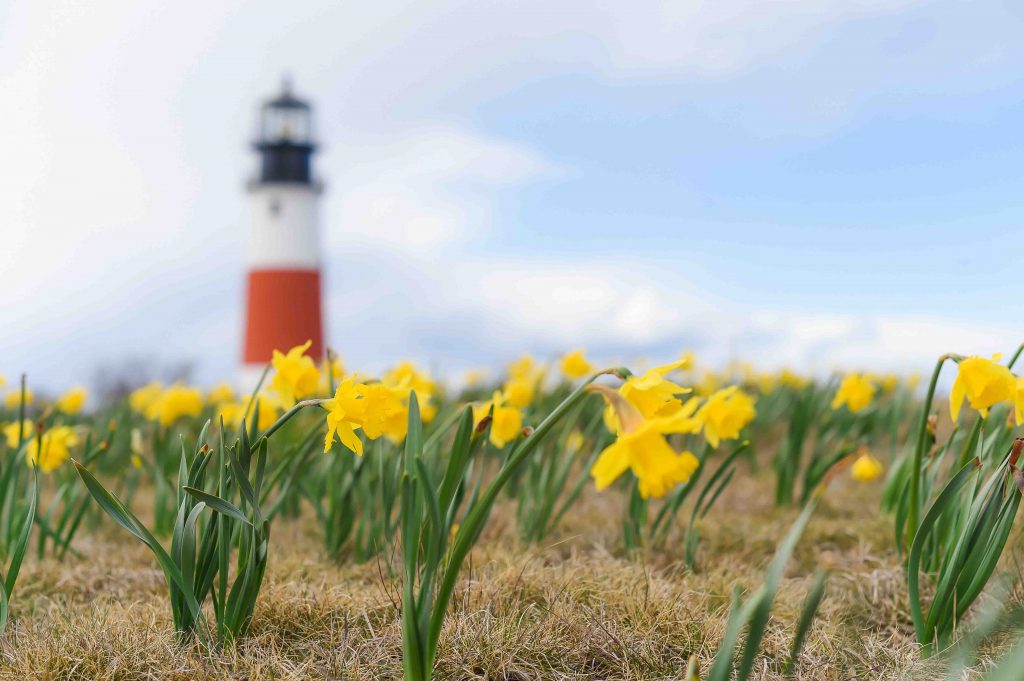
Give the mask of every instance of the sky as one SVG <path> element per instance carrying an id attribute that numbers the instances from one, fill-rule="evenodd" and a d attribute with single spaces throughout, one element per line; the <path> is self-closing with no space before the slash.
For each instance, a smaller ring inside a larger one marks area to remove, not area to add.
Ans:
<path id="1" fill-rule="evenodd" d="M 98 370 L 128 359 L 160 365 L 189 361 L 200 383 L 234 377 L 240 354 L 248 206 L 245 182 L 256 166 L 250 144 L 258 102 L 275 93 L 285 72 L 317 109 L 318 174 L 325 184 L 321 217 L 327 339 L 351 367 L 374 371 L 403 357 L 452 375 L 470 367 L 498 367 L 525 351 L 545 358 L 581 346 L 598 358 L 672 359 L 688 348 L 710 366 L 740 357 L 770 368 L 921 371 L 943 352 L 1011 352 L 1024 337 L 1016 260 L 1024 225 L 1024 5 L 1012 0 L 740 0 L 612 3 L 455 1 L 346 3 L 329 0 L 19 2 L 0 0 L 0 373 L 53 389 L 95 379 Z"/>

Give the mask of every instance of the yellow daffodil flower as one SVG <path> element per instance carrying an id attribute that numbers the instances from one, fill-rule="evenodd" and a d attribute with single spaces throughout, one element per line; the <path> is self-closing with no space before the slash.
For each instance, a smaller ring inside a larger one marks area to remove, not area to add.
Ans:
<path id="1" fill-rule="evenodd" d="M 699 467 L 699 460 L 690 451 L 676 452 L 668 443 L 663 435 L 680 432 L 692 432 L 693 418 L 682 418 L 678 415 L 652 419 L 645 419 L 638 410 L 619 393 L 605 386 L 592 386 L 592 391 L 602 393 L 615 411 L 621 429 L 615 442 L 600 453 L 591 470 L 597 490 L 604 490 L 628 469 L 637 477 L 639 494 L 644 498 L 659 498 L 665 496 L 675 485 L 686 482 Z"/>
<path id="2" fill-rule="evenodd" d="M 330 394 L 332 384 L 336 386 L 345 374 L 344 365 L 340 357 L 330 352 L 330 359 L 321 367 L 318 388 L 318 392 L 322 394 Z"/>
<path id="3" fill-rule="evenodd" d="M 536 390 L 536 381 L 529 377 L 511 378 L 503 387 L 502 391 L 508 401 L 512 406 L 520 409 L 529 406 L 533 400 Z"/>
<path id="4" fill-rule="evenodd" d="M 522 418 L 520 410 L 514 407 L 505 406 L 506 397 L 499 391 L 495 391 L 490 402 L 474 406 L 474 420 L 477 425 L 489 412 L 493 404 L 493 419 L 490 426 L 490 441 L 496 448 L 501 449 L 510 441 L 515 439 L 522 430 Z"/>
<path id="5" fill-rule="evenodd" d="M 570 381 L 574 381 L 593 373 L 594 368 L 586 358 L 583 350 L 577 349 L 563 356 L 561 360 L 561 370 L 564 376 Z"/>
<path id="6" fill-rule="evenodd" d="M 624 398 L 640 412 L 643 417 L 649 419 L 673 414 L 681 409 L 682 403 L 678 396 L 692 392 L 689 388 L 685 388 L 665 378 L 666 375 L 685 366 L 688 360 L 683 359 L 676 362 L 649 369 L 641 377 L 630 376 L 621 387 L 619 391 Z"/>
<path id="7" fill-rule="evenodd" d="M 21 389 L 8 392 L 5 396 L 4 400 L 4 404 L 6 408 L 11 410 L 18 409 L 21 403 Z M 34 394 L 32 390 L 27 387 L 24 392 L 24 401 L 26 406 L 31 405 L 34 399 Z"/>
<path id="8" fill-rule="evenodd" d="M 147 415 L 152 405 L 159 399 L 163 389 L 162 384 L 154 381 L 133 391 L 129 397 L 129 405 L 134 412 L 144 415 Z"/>
<path id="9" fill-rule="evenodd" d="M 42 472 L 49 473 L 70 457 L 70 449 L 78 444 L 78 437 L 70 427 L 62 426 L 56 426 L 44 432 L 40 438 L 34 438 L 30 441 L 26 450 L 26 458 L 28 464 L 36 463 Z"/>
<path id="10" fill-rule="evenodd" d="M 345 379 L 339 384 L 333 398 L 321 405 L 327 410 L 327 432 L 325 442 L 324 452 L 328 453 L 336 437 L 348 449 L 361 456 L 363 452 L 363 443 L 355 431 L 362 427 L 365 417 L 365 403 L 359 396 L 359 384 L 355 384 L 351 379 Z"/>
<path id="11" fill-rule="evenodd" d="M 1013 397 L 1014 413 L 1014 418 L 1016 425 L 1021 426 L 1024 422 L 1024 377 L 1016 377 Z"/>
<path id="12" fill-rule="evenodd" d="M 810 383 L 810 380 L 799 375 L 786 367 L 779 372 L 779 381 L 787 387 L 794 389 L 801 389 Z"/>
<path id="13" fill-rule="evenodd" d="M 464 372 L 463 382 L 464 388 L 473 388 L 483 383 L 487 377 L 487 372 L 479 369 L 471 369 Z"/>
<path id="14" fill-rule="evenodd" d="M 695 418 L 703 427 L 705 439 L 713 447 L 717 447 L 721 440 L 738 439 L 741 430 L 753 420 L 756 414 L 753 398 L 734 385 L 713 393 L 696 413 Z"/>
<path id="15" fill-rule="evenodd" d="M 950 411 L 953 421 L 957 420 L 962 403 L 966 395 L 971 407 L 979 412 L 983 417 L 987 417 L 988 409 L 995 404 L 1013 399 L 1016 385 L 1015 378 L 1008 368 L 998 362 L 1000 356 L 995 354 L 991 360 L 976 355 L 961 360 L 958 365 L 958 373 L 951 390 L 950 399 Z"/>
<path id="16" fill-rule="evenodd" d="M 363 401 L 364 419 L 362 423 L 363 431 L 369 439 L 374 440 L 383 435 L 393 442 L 399 442 L 406 436 L 408 425 L 408 408 L 409 390 L 405 389 L 406 380 L 404 378 L 400 388 L 394 388 L 382 383 L 357 384 L 357 393 Z M 417 391 L 417 403 L 420 403 L 420 395 Z"/>
<path id="17" fill-rule="evenodd" d="M 155 401 L 150 404 L 146 411 L 147 418 L 158 421 L 163 426 L 170 426 L 180 418 L 197 416 L 201 413 L 203 406 L 202 394 L 198 388 L 179 385 L 172 385 L 161 392 Z"/>
<path id="18" fill-rule="evenodd" d="M 385 373 L 381 383 L 397 392 L 403 403 L 407 404 L 410 391 L 416 391 L 421 420 L 425 423 L 430 423 L 437 414 L 437 406 L 435 396 L 439 391 L 439 387 L 428 374 L 418 369 L 412 362 L 406 361 L 400 363 Z M 401 427 L 403 438 L 407 423 Z"/>
<path id="19" fill-rule="evenodd" d="M 23 440 L 31 439 L 35 434 L 34 424 L 31 420 L 25 419 L 22 423 L 20 429 L 17 421 L 4 426 L 3 431 L 7 446 L 11 449 L 18 448 L 18 437 L 20 432 Z"/>
<path id="20" fill-rule="evenodd" d="M 225 382 L 215 386 L 207 393 L 207 403 L 211 405 L 217 405 L 236 401 L 236 397 L 235 392 L 231 385 Z"/>
<path id="21" fill-rule="evenodd" d="M 836 394 L 831 404 L 831 408 L 835 410 L 845 405 L 851 413 L 860 412 L 871 404 L 876 390 L 875 386 L 866 378 L 856 373 L 850 373 L 844 377 Z"/>
<path id="22" fill-rule="evenodd" d="M 299 400 L 315 393 L 320 381 L 320 374 L 312 358 L 305 354 L 313 342 L 309 339 L 306 343 L 292 348 L 284 353 L 274 349 L 271 363 L 275 371 L 270 387 L 272 391 L 276 392 L 283 402 L 290 406 Z"/>
<path id="23" fill-rule="evenodd" d="M 75 387 L 70 389 L 60 396 L 56 402 L 56 406 L 58 410 L 66 414 L 75 414 L 81 411 L 87 399 L 87 391 L 82 387 Z"/>
<path id="24" fill-rule="evenodd" d="M 865 449 L 856 460 L 851 467 L 851 475 L 855 480 L 867 482 L 876 479 L 883 473 L 884 469 L 883 465 Z"/>

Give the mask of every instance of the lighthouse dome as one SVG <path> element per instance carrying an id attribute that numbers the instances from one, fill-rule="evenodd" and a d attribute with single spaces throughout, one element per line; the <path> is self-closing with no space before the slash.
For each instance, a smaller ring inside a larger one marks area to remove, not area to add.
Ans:
<path id="1" fill-rule="evenodd" d="M 312 155 L 315 149 L 312 108 L 310 104 L 293 94 L 290 81 L 284 78 L 281 93 L 267 100 L 260 106 L 254 145 L 260 155 L 260 167 L 255 183 L 294 183 L 312 185 L 311 167 Z"/>

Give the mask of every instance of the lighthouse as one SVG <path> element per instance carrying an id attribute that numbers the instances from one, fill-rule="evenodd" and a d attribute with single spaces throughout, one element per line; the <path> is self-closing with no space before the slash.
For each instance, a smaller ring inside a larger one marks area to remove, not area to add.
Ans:
<path id="1" fill-rule="evenodd" d="M 321 186 L 312 173 L 312 160 L 315 149 L 311 105 L 292 94 L 290 83 L 285 79 L 280 95 L 263 103 L 259 110 L 254 148 L 259 154 L 259 169 L 249 184 L 251 227 L 248 244 L 244 342 L 241 383 L 248 390 L 253 389 L 276 348 L 283 351 L 312 340 L 308 354 L 318 361 L 323 357 L 320 262 L 319 247 L 318 204 Z"/>

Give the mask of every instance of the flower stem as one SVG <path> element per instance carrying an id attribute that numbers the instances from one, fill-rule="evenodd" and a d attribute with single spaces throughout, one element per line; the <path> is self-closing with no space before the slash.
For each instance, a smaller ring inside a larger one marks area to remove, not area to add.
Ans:
<path id="1" fill-rule="evenodd" d="M 919 426 L 912 464 L 911 473 L 907 526 L 909 531 L 905 535 L 908 541 L 912 541 L 917 531 L 920 502 L 920 485 L 922 462 L 927 439 L 928 420 L 939 376 L 944 362 L 954 356 L 949 354 L 945 354 L 939 357 L 932 375 L 922 410 L 922 414 Z"/>

